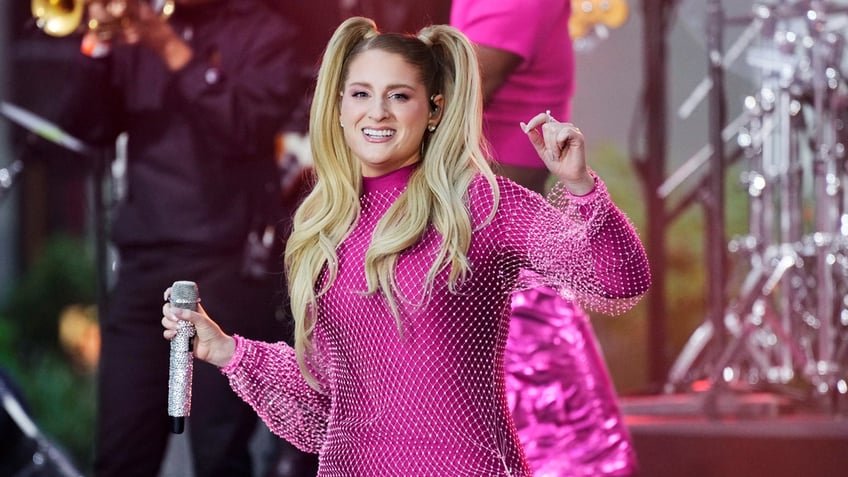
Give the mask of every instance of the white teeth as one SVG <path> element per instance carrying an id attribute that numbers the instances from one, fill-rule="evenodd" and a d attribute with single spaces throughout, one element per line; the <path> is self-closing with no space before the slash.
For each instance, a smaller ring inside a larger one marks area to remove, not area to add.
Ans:
<path id="1" fill-rule="evenodd" d="M 363 129 L 363 133 L 369 136 L 382 137 L 389 137 L 394 135 L 394 130 L 385 130 L 367 129 Z"/>

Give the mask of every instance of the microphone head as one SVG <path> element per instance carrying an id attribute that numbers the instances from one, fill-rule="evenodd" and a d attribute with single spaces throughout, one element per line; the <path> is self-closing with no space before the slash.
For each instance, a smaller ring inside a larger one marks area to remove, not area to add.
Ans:
<path id="1" fill-rule="evenodd" d="M 172 284 L 171 290 L 170 301 L 172 306 L 185 309 L 196 310 L 196 306 L 198 301 L 198 288 L 196 283 L 192 281 L 177 281 Z"/>

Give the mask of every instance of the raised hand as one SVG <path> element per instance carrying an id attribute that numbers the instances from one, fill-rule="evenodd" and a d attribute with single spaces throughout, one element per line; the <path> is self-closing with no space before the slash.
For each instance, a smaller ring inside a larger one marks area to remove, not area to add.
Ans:
<path id="1" fill-rule="evenodd" d="M 533 117 L 529 122 L 520 124 L 542 160 L 550 171 L 575 195 L 583 195 L 590 192 L 594 186 L 594 179 L 590 173 L 586 160 L 585 142 L 582 132 L 573 123 L 562 123 L 554 119 L 549 112 L 544 112 Z"/>

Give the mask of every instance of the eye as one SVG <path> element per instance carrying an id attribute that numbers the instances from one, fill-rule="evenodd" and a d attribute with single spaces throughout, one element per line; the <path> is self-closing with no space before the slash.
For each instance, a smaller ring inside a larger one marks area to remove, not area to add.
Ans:
<path id="1" fill-rule="evenodd" d="M 369 94 L 365 91 L 354 91 L 351 93 L 351 97 L 356 98 L 365 98 L 369 97 Z"/>
<path id="2" fill-rule="evenodd" d="M 389 96 L 390 99 L 401 102 L 404 102 L 409 100 L 409 95 L 405 93 L 391 93 Z"/>

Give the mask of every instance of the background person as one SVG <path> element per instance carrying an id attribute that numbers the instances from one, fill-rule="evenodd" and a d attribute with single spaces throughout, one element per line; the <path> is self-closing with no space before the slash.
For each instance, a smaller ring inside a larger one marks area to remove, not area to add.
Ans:
<path id="1" fill-rule="evenodd" d="M 482 73 L 484 135 L 490 145 L 490 153 L 497 164 L 495 171 L 534 191 L 544 194 L 550 173 L 524 136 L 514 125 L 541 111 L 549 110 L 552 116 L 562 121 L 570 121 L 570 103 L 574 88 L 574 53 L 568 26 L 571 10 L 571 0 L 507 0 L 495 2 L 480 0 L 451 0 L 450 24 L 464 33 L 477 47 Z"/>
<path id="2" fill-rule="evenodd" d="M 169 348 L 158 336 L 161 284 L 191 277 L 208 296 L 202 298 L 226 328 L 270 340 L 286 339 L 290 318 L 282 305 L 286 290 L 281 290 L 282 223 L 288 214 L 281 200 L 280 175 L 275 159 L 275 138 L 304 100 L 307 85 L 298 52 L 297 26 L 256 0 L 175 0 L 175 10 L 169 17 L 153 10 L 146 2 L 129 2 L 125 11 L 93 2 L 87 12 L 113 33 L 106 41 L 99 32 L 90 31 L 84 36 L 78 81 L 64 110 L 69 131 L 93 145 L 114 149 L 117 136 L 126 132 L 126 190 L 111 218 L 111 241 L 118 253 L 117 273 L 104 316 L 100 317 L 103 350 L 99 362 L 95 472 L 98 477 L 156 476 L 160 468 L 170 434 L 167 413 Z M 213 369 L 195 368 L 191 414 L 187 422 L 194 476 L 253 476 L 253 463 L 248 447 L 258 421 L 252 410 L 229 390 L 227 380 Z"/>

